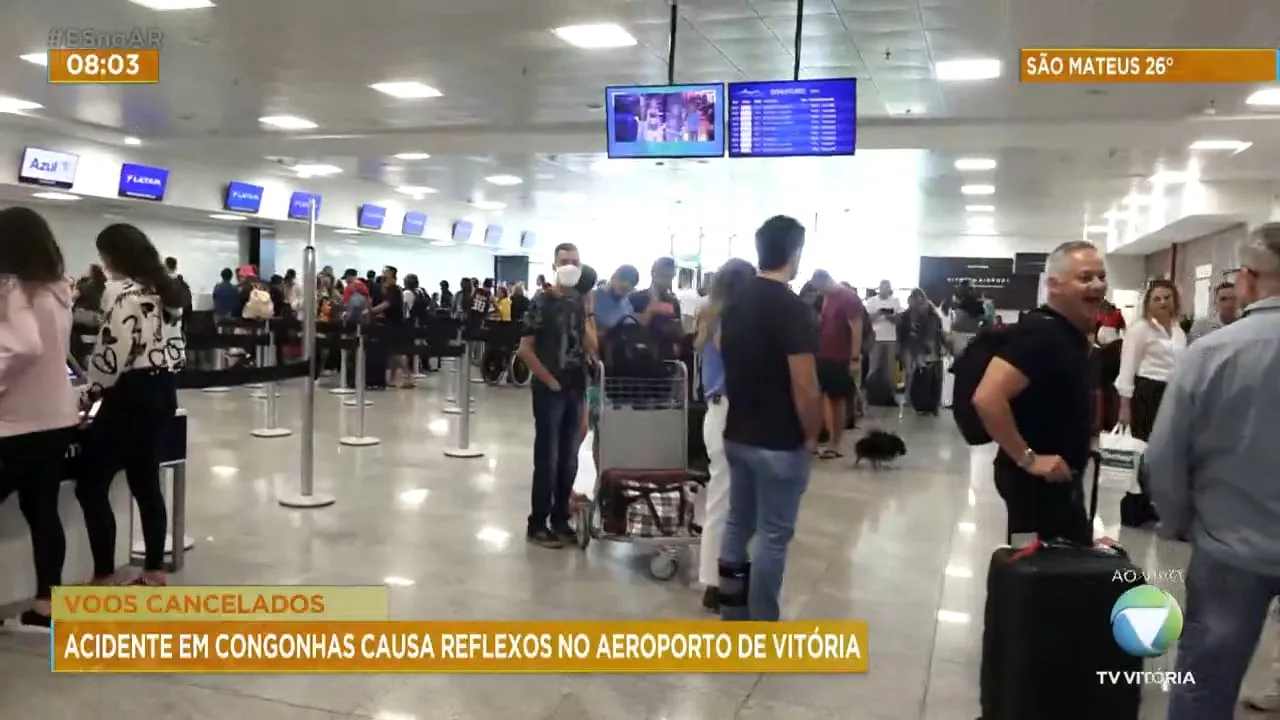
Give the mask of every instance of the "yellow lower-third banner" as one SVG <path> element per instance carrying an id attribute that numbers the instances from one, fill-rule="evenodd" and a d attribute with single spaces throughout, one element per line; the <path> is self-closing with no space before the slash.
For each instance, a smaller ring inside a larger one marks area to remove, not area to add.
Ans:
<path id="1" fill-rule="evenodd" d="M 138 622 L 54 622 L 50 663 L 56 672 L 192 673 L 862 673 L 868 670 L 867 623 L 849 620 L 811 621 L 787 623 L 723 623 L 700 621 L 516 621 L 250 622 L 236 621 Z"/>

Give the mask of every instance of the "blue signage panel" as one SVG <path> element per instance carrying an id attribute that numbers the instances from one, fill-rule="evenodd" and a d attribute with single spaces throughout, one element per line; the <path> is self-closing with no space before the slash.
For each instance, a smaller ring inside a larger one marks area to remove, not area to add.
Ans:
<path id="1" fill-rule="evenodd" d="M 452 230 L 452 239 L 456 242 L 469 242 L 473 230 L 473 226 L 471 222 L 459 220 L 454 222 Z"/>
<path id="2" fill-rule="evenodd" d="M 484 240 L 484 244 L 492 246 L 500 246 L 504 228 L 500 226 L 491 224 L 486 227 Z"/>
<path id="3" fill-rule="evenodd" d="M 118 191 L 118 196 L 132 198 L 159 201 L 163 200 L 169 174 L 169 169 L 127 163 L 122 166 Z"/>
<path id="4" fill-rule="evenodd" d="M 321 206 L 321 196 L 317 194 L 300 191 L 295 191 L 291 196 L 288 214 L 289 219 L 302 220 L 307 220 L 311 219 L 311 212 L 310 205 L 312 200 L 314 200 L 315 212 L 318 219 Z"/>
<path id="5" fill-rule="evenodd" d="M 417 212 L 409 211 L 405 213 L 402 224 L 402 235 L 411 236 L 422 236 L 425 230 L 427 219 L 427 215 Z"/>
<path id="6" fill-rule="evenodd" d="M 536 236 L 534 232 L 530 231 L 525 231 L 521 233 L 520 246 L 523 249 L 534 249 L 536 246 Z"/>
<path id="7" fill-rule="evenodd" d="M 264 191 L 263 187 L 231 180 L 228 184 L 224 204 L 224 208 L 229 211 L 241 212 L 255 214 L 260 211 Z"/>
<path id="8" fill-rule="evenodd" d="M 381 230 L 385 220 L 386 212 L 386 208 L 384 207 L 366 203 L 360 206 L 358 211 L 357 224 L 359 228 L 371 230 Z"/>
<path id="9" fill-rule="evenodd" d="M 732 83 L 728 86 L 729 106 L 729 157 L 841 156 L 854 154 L 856 143 L 856 79 L 848 78 L 798 81 Z"/>

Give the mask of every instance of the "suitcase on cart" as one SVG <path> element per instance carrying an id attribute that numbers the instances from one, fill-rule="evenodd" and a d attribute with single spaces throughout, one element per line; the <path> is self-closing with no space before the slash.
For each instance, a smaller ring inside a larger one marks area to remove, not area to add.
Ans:
<path id="1" fill-rule="evenodd" d="M 1121 594 L 1140 583 L 1141 573 L 1120 547 L 1095 547 L 1049 540 L 1023 548 L 1002 547 L 993 553 L 988 574 L 980 678 L 981 720 L 1138 720 L 1142 688 L 1138 684 L 1101 683 L 1098 671 L 1142 671 L 1143 659 L 1129 655 L 1116 643 L 1111 630 L 1111 610 Z M 1095 456 L 1089 517 L 1091 526 L 1096 513 L 1097 460 Z"/>

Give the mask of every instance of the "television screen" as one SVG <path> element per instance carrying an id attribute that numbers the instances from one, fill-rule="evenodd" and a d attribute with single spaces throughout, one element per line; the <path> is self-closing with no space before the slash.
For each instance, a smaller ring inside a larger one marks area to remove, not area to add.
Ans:
<path id="1" fill-rule="evenodd" d="M 532 249 L 536 247 L 536 236 L 534 232 L 530 231 L 525 231 L 521 233 L 520 247 L 523 249 Z"/>
<path id="2" fill-rule="evenodd" d="M 484 244 L 492 246 L 500 246 L 503 232 L 502 226 L 490 224 L 486 228 L 484 239 Z"/>
<path id="3" fill-rule="evenodd" d="M 127 163 L 122 166 L 118 191 L 118 196 L 123 197 L 159 201 L 163 200 L 169 174 L 169 170 L 161 168 Z"/>
<path id="4" fill-rule="evenodd" d="M 607 149 L 609 158 L 706 158 L 723 156 L 726 148 L 724 129 L 724 84 L 719 84 L 608 87 L 605 92 L 608 140 Z"/>
<path id="5" fill-rule="evenodd" d="M 855 153 L 856 121 L 856 79 L 847 78 L 795 81 L 730 83 L 728 87 L 728 119 L 729 157 L 846 156 Z"/>
<path id="6" fill-rule="evenodd" d="M 455 221 L 452 230 L 452 240 L 456 242 L 469 242 L 473 229 L 472 223 L 467 221 Z"/>
<path id="7" fill-rule="evenodd" d="M 375 230 L 381 230 L 385 220 L 386 208 L 371 204 L 364 204 L 359 207 L 357 221 L 357 226 L 362 229 Z"/>
<path id="8" fill-rule="evenodd" d="M 260 209 L 264 191 L 263 187 L 241 182 L 233 181 L 228 183 L 224 203 L 224 210 L 256 214 Z"/>
<path id="9" fill-rule="evenodd" d="M 300 191 L 295 191 L 291 196 L 288 214 L 289 219 L 302 220 L 311 220 L 311 201 L 314 200 L 315 212 L 318 219 L 321 206 L 321 196 L 317 194 Z"/>
<path id="10" fill-rule="evenodd" d="M 424 234 L 427 218 L 426 214 L 410 211 L 405 213 L 402 224 L 402 235 L 411 236 L 420 236 Z"/>
<path id="11" fill-rule="evenodd" d="M 67 189 L 73 186 L 78 165 L 78 155 L 60 152 L 29 146 L 24 151 L 18 178 L 20 182 Z"/>

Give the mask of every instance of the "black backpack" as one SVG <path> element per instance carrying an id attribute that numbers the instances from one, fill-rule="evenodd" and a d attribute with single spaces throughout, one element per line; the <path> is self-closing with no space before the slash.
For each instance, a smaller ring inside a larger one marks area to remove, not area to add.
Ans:
<path id="1" fill-rule="evenodd" d="M 624 316 L 606 335 L 605 369 L 609 376 L 620 378 L 657 379 L 667 376 L 666 367 L 656 346 L 652 333 L 633 316 Z"/>
<path id="2" fill-rule="evenodd" d="M 993 441 L 973 405 L 972 399 L 983 377 L 990 362 L 1024 323 L 1044 322 L 1050 319 L 1039 311 L 1032 311 L 1025 314 L 1017 324 L 998 327 L 994 326 L 981 329 L 954 362 L 950 370 L 954 377 L 952 408 L 953 419 L 965 440 L 971 446 L 983 445 Z"/>
<path id="3" fill-rule="evenodd" d="M 409 317 L 416 322 L 422 323 L 426 321 L 432 308 L 432 304 L 431 297 L 424 288 L 418 287 L 413 290 L 413 302 L 409 309 Z"/>

